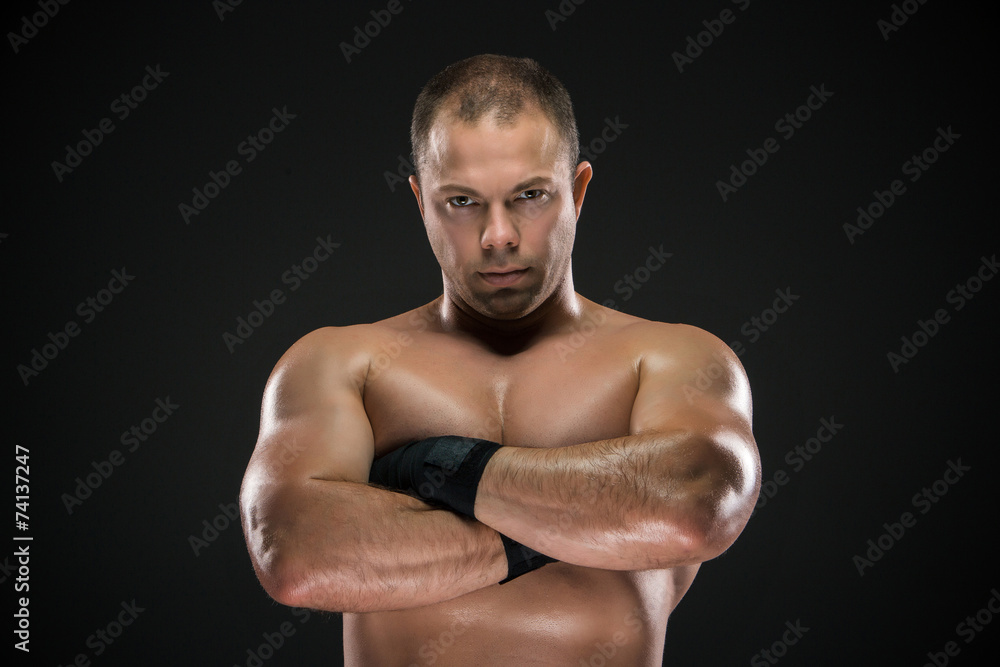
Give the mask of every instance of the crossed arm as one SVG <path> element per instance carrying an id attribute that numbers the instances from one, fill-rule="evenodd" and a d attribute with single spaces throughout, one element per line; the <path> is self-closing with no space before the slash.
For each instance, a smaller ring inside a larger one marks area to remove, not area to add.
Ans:
<path id="1" fill-rule="evenodd" d="M 733 354 L 714 338 L 692 328 L 667 355 L 652 348 L 639 364 L 639 384 L 628 436 L 559 448 L 502 447 L 488 462 L 480 482 L 475 507 L 476 520 L 367 484 L 375 444 L 363 405 L 364 355 L 351 353 L 353 328 L 316 331 L 295 345 L 278 364 L 265 392 L 260 437 L 240 491 L 244 532 L 255 569 L 268 594 L 284 604 L 340 611 L 368 611 L 408 608 L 450 599 L 501 581 L 508 571 L 499 532 L 558 560 L 590 567 L 626 570 L 669 567 L 700 562 L 717 556 L 736 539 L 750 514 L 759 486 L 759 463 L 750 428 L 750 399 L 746 379 Z"/>

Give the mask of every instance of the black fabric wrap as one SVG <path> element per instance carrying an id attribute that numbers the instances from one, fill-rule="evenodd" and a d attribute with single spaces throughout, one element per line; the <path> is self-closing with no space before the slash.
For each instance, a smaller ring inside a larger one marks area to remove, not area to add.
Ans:
<path id="1" fill-rule="evenodd" d="M 375 460 L 372 465 L 369 481 L 412 494 L 427 501 L 441 504 L 457 512 L 473 518 L 476 494 L 483 471 L 489 460 L 502 445 L 486 440 L 449 435 L 430 438 L 405 445 Z"/>
<path id="2" fill-rule="evenodd" d="M 504 584 L 526 573 L 541 567 L 556 560 L 532 549 L 500 533 L 508 561 L 508 576 L 499 583 Z"/>

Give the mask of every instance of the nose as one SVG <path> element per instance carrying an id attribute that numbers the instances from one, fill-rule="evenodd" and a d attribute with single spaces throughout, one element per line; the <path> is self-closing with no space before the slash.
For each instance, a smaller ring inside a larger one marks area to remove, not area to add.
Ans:
<path id="1" fill-rule="evenodd" d="M 515 247 L 519 244 L 519 234 L 516 226 L 512 220 L 511 213 L 502 206 L 493 206 L 482 234 L 481 245 L 485 250 Z"/>

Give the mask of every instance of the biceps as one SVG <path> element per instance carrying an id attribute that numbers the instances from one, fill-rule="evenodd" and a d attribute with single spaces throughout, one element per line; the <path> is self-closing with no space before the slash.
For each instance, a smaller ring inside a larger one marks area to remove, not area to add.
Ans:
<path id="1" fill-rule="evenodd" d="M 344 394 L 301 413 L 270 419 L 265 416 L 251 466 L 272 482 L 314 479 L 366 482 L 373 458 L 374 442 L 371 427 L 359 396 Z"/>
<path id="2" fill-rule="evenodd" d="M 744 373 L 718 367 L 698 368 L 684 374 L 652 373 L 642 380 L 632 410 L 630 429 L 632 433 L 684 430 L 708 433 L 723 429 L 749 435 L 751 426 L 751 403 L 749 387 Z"/>

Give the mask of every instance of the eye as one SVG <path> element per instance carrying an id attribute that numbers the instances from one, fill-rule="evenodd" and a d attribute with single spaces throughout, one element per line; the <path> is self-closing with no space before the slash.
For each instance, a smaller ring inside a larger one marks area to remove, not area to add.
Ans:
<path id="1" fill-rule="evenodd" d="M 446 200 L 449 205 L 458 208 L 465 208 L 475 204 L 475 201 L 470 197 L 463 195 L 451 197 Z"/>
<path id="2" fill-rule="evenodd" d="M 546 194 L 545 191 L 538 189 L 534 189 L 532 190 L 528 190 L 523 192 L 517 196 L 517 199 L 528 200 L 535 200 L 543 198 Z"/>

